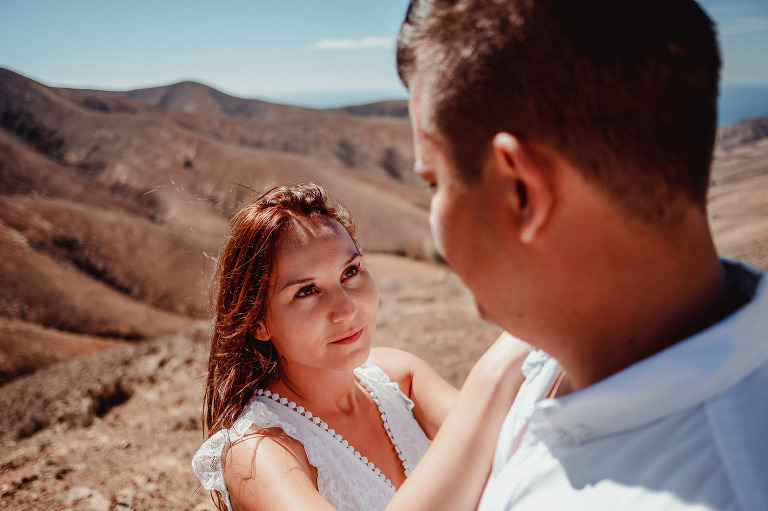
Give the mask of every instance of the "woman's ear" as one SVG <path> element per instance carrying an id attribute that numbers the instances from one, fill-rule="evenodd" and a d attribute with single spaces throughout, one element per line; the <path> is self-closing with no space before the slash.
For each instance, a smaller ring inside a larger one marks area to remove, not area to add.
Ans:
<path id="1" fill-rule="evenodd" d="M 255 338 L 259 341 L 266 342 L 270 340 L 271 336 L 264 322 L 260 320 L 254 327 L 252 332 Z"/>
<path id="2" fill-rule="evenodd" d="M 518 239 L 527 244 L 534 240 L 548 220 L 554 203 L 554 194 L 549 175 L 550 170 L 546 164 L 547 159 L 538 153 L 531 145 L 521 141 L 517 136 L 504 132 L 495 134 L 492 144 L 493 157 L 497 172 L 501 172 L 504 178 L 506 192 L 516 220 L 515 224 Z"/>

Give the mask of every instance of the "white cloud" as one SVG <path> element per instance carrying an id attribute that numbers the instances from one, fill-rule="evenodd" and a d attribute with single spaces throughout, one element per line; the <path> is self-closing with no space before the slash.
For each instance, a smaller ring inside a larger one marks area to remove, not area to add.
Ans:
<path id="1" fill-rule="evenodd" d="M 311 49 L 318 50 L 351 50 L 360 49 L 383 48 L 390 49 L 394 47 L 395 43 L 395 39 L 390 37 L 378 37 L 373 36 L 357 39 L 322 39 L 311 45 Z"/>

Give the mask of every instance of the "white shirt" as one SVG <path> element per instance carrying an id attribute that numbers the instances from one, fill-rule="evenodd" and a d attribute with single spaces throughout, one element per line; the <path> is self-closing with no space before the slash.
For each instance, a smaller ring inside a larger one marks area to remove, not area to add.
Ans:
<path id="1" fill-rule="evenodd" d="M 533 351 L 523 366 L 527 378 L 502 427 L 491 476 L 480 504 L 479 511 L 578 510 L 590 511 L 611 510 L 768 510 L 768 294 L 765 276 L 745 265 L 723 261 L 730 277 L 752 300 L 719 323 L 592 386 L 557 399 L 546 399 L 561 368 L 556 361 L 541 351 Z"/>

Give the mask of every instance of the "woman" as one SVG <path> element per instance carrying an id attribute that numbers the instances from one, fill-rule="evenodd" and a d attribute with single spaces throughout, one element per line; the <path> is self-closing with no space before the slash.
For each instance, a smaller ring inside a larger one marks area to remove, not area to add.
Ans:
<path id="1" fill-rule="evenodd" d="M 192 466 L 206 489 L 217 491 L 219 509 L 243 511 L 274 509 L 352 510 L 411 509 L 441 508 L 474 509 L 487 476 L 498 429 L 522 379 L 519 371 L 510 371 L 527 351 L 511 341 L 499 340 L 470 374 L 461 397 L 424 362 L 402 351 L 382 348 L 371 349 L 379 297 L 354 236 L 354 224 L 348 212 L 315 184 L 274 189 L 238 211 L 219 261 L 216 315 L 211 345 L 205 400 L 205 421 L 210 437 L 196 454 Z M 415 472 L 414 465 L 431 449 Z"/>

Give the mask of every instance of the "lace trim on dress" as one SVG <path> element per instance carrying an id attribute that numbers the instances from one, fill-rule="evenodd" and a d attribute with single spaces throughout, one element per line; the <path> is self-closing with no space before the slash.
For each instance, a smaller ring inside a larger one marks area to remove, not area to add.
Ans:
<path id="1" fill-rule="evenodd" d="M 325 498 L 339 509 L 350 510 L 369 509 L 383 509 L 396 490 L 386 475 L 318 417 L 287 399 L 267 390 L 257 390 L 230 430 L 221 430 L 211 436 L 201 447 L 193 459 L 193 469 L 205 489 L 219 492 L 228 508 L 232 510 L 221 461 L 227 445 L 246 436 L 250 427 L 256 425 L 264 429 L 277 427 L 303 443 L 309 462 L 318 469 L 318 489 Z M 392 382 L 386 373 L 369 361 L 354 370 L 355 377 L 373 398 L 382 417 L 383 424 L 408 476 L 430 443 L 411 413 L 415 403 L 401 392 L 398 382 Z M 344 465 L 344 459 L 334 457 L 343 451 L 350 461 L 354 460 L 356 467 L 361 462 L 370 469 L 368 477 L 379 482 L 381 487 L 367 487 L 360 481 L 348 478 L 346 473 L 352 474 L 359 469 Z M 287 417 L 277 414 L 274 406 L 268 407 L 269 402 L 293 411 Z M 318 434 L 305 434 L 314 429 Z M 308 430 L 303 431 L 306 423 Z"/>
<path id="2" fill-rule="evenodd" d="M 230 429 L 222 429 L 215 433 L 203 444 L 194 457 L 192 465 L 194 472 L 206 490 L 218 492 L 222 497 L 228 509 L 232 509 L 223 471 L 221 459 L 226 447 L 232 443 L 242 439 L 252 425 L 259 424 L 265 429 L 273 427 L 280 427 L 291 436 L 295 436 L 297 431 L 292 425 L 282 421 L 263 405 L 255 407 L 246 407 L 245 412 L 238 418 Z"/>
<path id="3" fill-rule="evenodd" d="M 285 406 L 305 418 L 310 422 L 327 432 L 345 448 L 351 452 L 389 486 L 394 489 L 394 485 L 390 481 L 383 472 L 364 456 L 352 445 L 333 429 L 329 427 L 327 423 L 307 410 L 292 401 L 268 390 L 258 389 L 256 395 L 269 398 L 278 403 Z M 386 414 L 381 405 L 380 400 L 373 390 L 366 383 L 361 382 L 372 397 L 378 408 L 381 415 L 382 421 L 389 438 L 398 453 L 401 462 L 405 460 L 405 456 L 395 440 L 390 429 Z"/>
<path id="4" fill-rule="evenodd" d="M 410 459 L 409 453 L 413 454 L 412 449 L 406 449 L 398 439 L 409 441 L 413 438 L 403 437 L 403 433 L 409 429 L 403 422 L 402 409 L 392 408 L 393 403 L 386 398 L 394 398 L 392 394 L 387 395 L 382 391 L 387 387 L 392 389 L 395 395 L 402 399 L 408 412 L 412 412 L 416 404 L 402 392 L 398 383 L 391 381 L 388 375 L 377 366 L 367 361 L 354 371 L 359 381 L 372 397 L 381 413 L 384 427 L 403 465 L 405 475 L 409 476 L 415 467 L 415 463 L 420 459 L 420 455 L 414 459 Z M 395 412 L 393 417 L 386 413 L 386 405 L 390 406 L 390 411 Z M 414 421 L 413 416 L 409 413 L 410 420 Z"/>
<path id="5" fill-rule="evenodd" d="M 382 405 L 381 399 L 377 394 L 375 389 L 365 380 L 361 379 L 360 383 L 367 391 L 371 396 L 381 415 L 382 422 L 386 432 L 400 459 L 403 465 L 406 461 L 406 457 L 404 452 L 398 443 L 394 435 L 387 415 Z M 404 466 L 405 476 L 409 475 L 410 470 Z M 409 398 L 408 400 L 411 404 L 409 410 L 413 408 L 413 403 Z M 398 385 L 397 387 L 398 391 L 400 390 Z"/>

